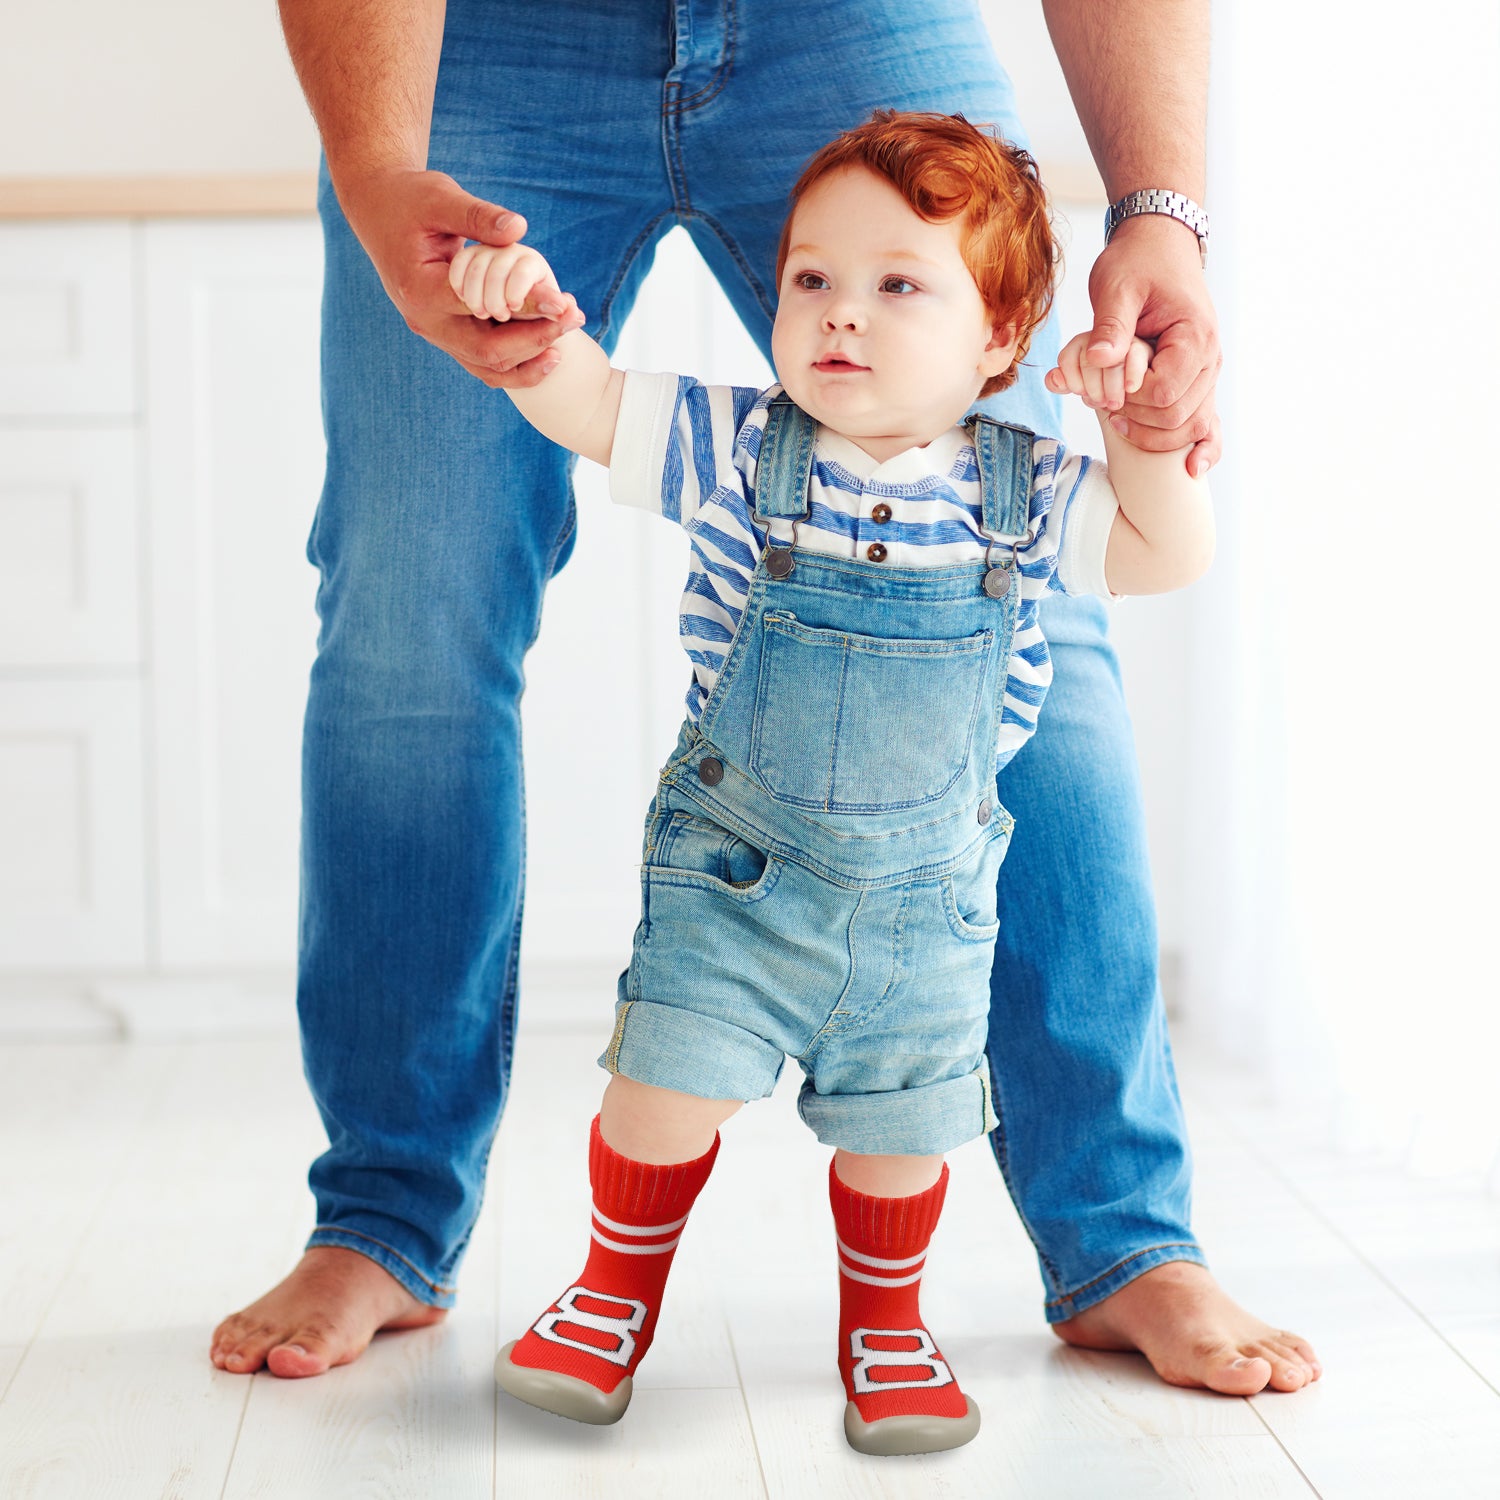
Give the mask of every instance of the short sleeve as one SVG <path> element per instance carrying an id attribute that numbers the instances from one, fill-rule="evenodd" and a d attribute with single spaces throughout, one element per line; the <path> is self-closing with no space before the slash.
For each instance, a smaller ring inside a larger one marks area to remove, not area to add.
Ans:
<path id="1" fill-rule="evenodd" d="M 743 489 L 741 431 L 762 393 L 753 388 L 705 385 L 691 377 L 626 371 L 610 464 L 610 492 L 613 502 L 645 510 L 687 526 L 708 498 L 724 488 Z"/>
<path id="2" fill-rule="evenodd" d="M 1058 443 L 1047 440 L 1036 443 L 1032 505 L 1038 551 L 1053 558 L 1053 574 L 1048 587 L 1070 594 L 1113 598 L 1106 579 L 1105 564 L 1109 538 L 1119 506 L 1104 462 L 1088 455 L 1071 453 Z"/>

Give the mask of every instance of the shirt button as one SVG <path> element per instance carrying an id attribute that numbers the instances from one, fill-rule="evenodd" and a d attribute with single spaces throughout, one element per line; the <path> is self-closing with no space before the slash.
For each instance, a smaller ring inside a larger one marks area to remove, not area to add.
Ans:
<path id="1" fill-rule="evenodd" d="M 882 562 L 887 557 L 887 548 L 882 544 L 878 542 L 869 545 L 866 555 L 869 560 L 875 562 Z"/>
<path id="2" fill-rule="evenodd" d="M 723 781 L 724 769 L 722 762 L 718 759 L 713 757 L 707 757 L 699 763 L 698 772 L 700 779 L 705 785 L 714 786 Z"/>
<path id="3" fill-rule="evenodd" d="M 891 518 L 892 512 L 889 504 L 881 503 L 874 506 L 871 514 L 874 522 L 881 524 L 888 522 Z"/>

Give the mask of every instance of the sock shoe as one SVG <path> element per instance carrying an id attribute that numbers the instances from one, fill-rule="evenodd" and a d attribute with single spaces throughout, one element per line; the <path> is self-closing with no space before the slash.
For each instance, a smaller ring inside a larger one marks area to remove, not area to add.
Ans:
<path id="1" fill-rule="evenodd" d="M 708 1177 L 719 1147 L 719 1137 L 701 1158 L 680 1164 L 654 1165 L 634 1161 L 615 1152 L 602 1138 L 597 1115 L 590 1135 L 589 1172 L 593 1196 L 592 1242 L 584 1270 L 523 1337 L 503 1347 L 496 1363 L 496 1379 L 503 1389 L 527 1403 L 581 1421 L 602 1425 L 619 1420 L 630 1401 L 633 1374 L 651 1345 L 667 1276 L 690 1209 Z"/>
<path id="2" fill-rule="evenodd" d="M 919 1311 L 919 1287 L 929 1241 L 940 1216 L 949 1176 L 946 1163 L 937 1182 L 924 1193 L 902 1198 L 884 1198 L 854 1192 L 841 1181 L 830 1164 L 830 1195 L 838 1241 L 840 1302 L 839 1366 L 846 1390 L 845 1431 L 849 1444 L 860 1452 L 882 1455 L 933 1452 L 961 1446 L 978 1434 L 979 1409 L 964 1393 L 924 1324 Z"/>

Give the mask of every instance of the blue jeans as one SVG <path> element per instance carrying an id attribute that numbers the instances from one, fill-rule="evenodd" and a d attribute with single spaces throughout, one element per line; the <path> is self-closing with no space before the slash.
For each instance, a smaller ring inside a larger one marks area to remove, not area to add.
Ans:
<path id="1" fill-rule="evenodd" d="M 509 403 L 404 327 L 324 180 L 319 198 L 326 239 L 323 360 L 328 472 L 308 551 L 319 572 L 320 636 L 305 725 L 299 1003 L 305 1070 L 331 1140 L 309 1173 L 319 1215 L 310 1243 L 361 1250 L 428 1304 L 452 1306 L 458 1268 L 480 1208 L 488 1156 L 505 1098 L 514 1030 L 524 822 L 518 709 L 524 654 L 536 636 L 544 586 L 569 555 L 574 528 L 569 456 L 532 432 Z M 609 350 L 665 232 L 683 223 L 761 347 L 769 351 L 775 245 L 791 180 L 814 149 L 878 105 L 963 112 L 1020 137 L 1007 82 L 969 0 L 853 0 L 812 8 L 786 0 L 556 0 L 548 5 L 449 0 L 429 160 L 476 194 L 517 210 Z M 1154 924 L 1130 734 L 1099 604 L 1058 599 L 1044 612 L 1057 672 L 1039 735 L 1005 771 L 1000 794 L 1019 824 L 1002 883 L 990 1039 L 998 1160 L 1040 1256 L 1050 1319 L 1068 1318 L 1156 1263 L 1202 1259 L 1188 1231 L 1189 1160 L 1155 976 Z M 1037 339 L 1019 387 L 993 402 L 995 414 L 1047 431 L 1057 414 L 1039 379 L 1057 345 L 1051 328 Z"/>

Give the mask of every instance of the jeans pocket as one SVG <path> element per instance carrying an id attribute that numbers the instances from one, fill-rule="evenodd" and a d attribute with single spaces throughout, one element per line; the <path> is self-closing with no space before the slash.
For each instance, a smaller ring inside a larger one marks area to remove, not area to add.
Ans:
<path id="1" fill-rule="evenodd" d="M 997 806 L 996 813 L 997 833 L 986 841 L 967 862 L 949 873 L 940 883 L 940 893 L 949 926 L 955 936 L 967 942 L 992 943 L 999 933 L 998 898 L 998 880 L 1014 824 L 1009 814 Z"/>
<path id="2" fill-rule="evenodd" d="M 668 815 L 645 866 L 646 873 L 651 882 L 693 885 L 715 888 L 736 899 L 750 901 L 767 894 L 775 879 L 776 864 L 764 851 L 705 817 L 679 810 Z"/>
<path id="3" fill-rule="evenodd" d="M 952 787 L 967 766 L 994 634 L 988 630 L 957 640 L 888 639 L 806 625 L 789 613 L 766 613 L 750 758 L 752 770 L 774 799 L 796 806 L 835 812 L 869 812 L 910 808 L 936 800 Z"/>

